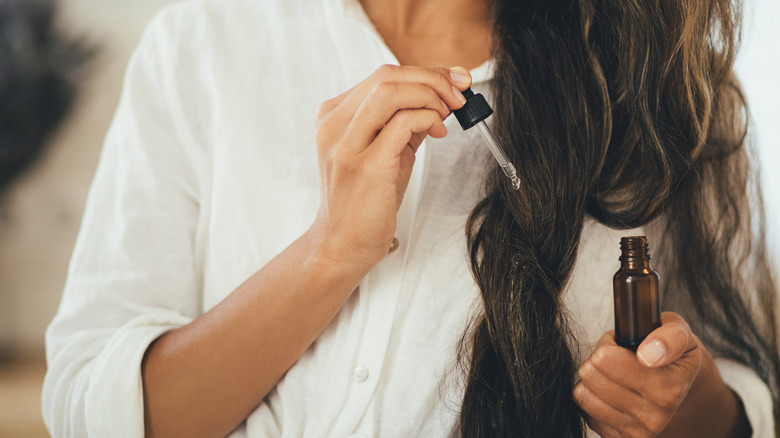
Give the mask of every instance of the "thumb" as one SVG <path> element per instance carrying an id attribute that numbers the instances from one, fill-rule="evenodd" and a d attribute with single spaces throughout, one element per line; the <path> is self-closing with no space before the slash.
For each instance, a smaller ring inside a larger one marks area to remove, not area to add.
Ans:
<path id="1" fill-rule="evenodd" d="M 679 359 L 683 354 L 696 348 L 698 344 L 696 339 L 686 321 L 678 314 L 671 312 L 664 312 L 662 316 L 662 325 L 648 335 L 646 339 L 642 342 L 637 350 L 637 357 L 642 364 L 648 367 L 656 368 L 665 366 Z"/>

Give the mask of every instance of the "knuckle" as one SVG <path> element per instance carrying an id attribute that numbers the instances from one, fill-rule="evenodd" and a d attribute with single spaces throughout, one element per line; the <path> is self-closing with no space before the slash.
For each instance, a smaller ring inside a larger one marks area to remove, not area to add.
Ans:
<path id="1" fill-rule="evenodd" d="M 391 118 L 395 123 L 402 126 L 407 127 L 412 123 L 414 119 L 412 111 L 406 110 L 400 110 Z"/>
<path id="2" fill-rule="evenodd" d="M 325 152 L 328 148 L 328 142 L 329 136 L 326 132 L 326 129 L 321 125 L 317 125 L 315 132 L 315 141 L 318 150 L 321 154 Z"/>
<path id="3" fill-rule="evenodd" d="M 609 438 L 620 438 L 633 437 L 637 436 L 635 432 L 629 427 L 624 425 L 615 425 L 609 428 Z"/>
<path id="4" fill-rule="evenodd" d="M 598 403 L 596 396 L 588 389 L 582 389 L 579 395 L 579 405 L 585 412 L 594 417 L 600 417 L 603 413 Z"/>
<path id="5" fill-rule="evenodd" d="M 435 73 L 445 78 L 449 78 L 449 69 L 442 67 L 430 67 L 430 70 Z"/>
<path id="6" fill-rule="evenodd" d="M 400 68 L 399 66 L 390 64 L 384 64 L 376 69 L 374 75 L 380 79 L 384 79 L 395 74 Z"/>
<path id="7" fill-rule="evenodd" d="M 601 368 L 605 362 L 608 362 L 607 357 L 608 353 L 605 347 L 598 347 L 592 354 L 591 359 L 591 363 L 597 368 Z"/>
<path id="8" fill-rule="evenodd" d="M 442 123 L 441 122 L 437 112 L 433 110 L 423 109 L 419 109 L 415 110 L 401 110 L 397 111 L 388 124 L 392 123 L 395 127 L 407 129 L 417 132 L 418 131 L 432 128 L 436 122 Z"/>
<path id="9" fill-rule="evenodd" d="M 614 345 L 615 343 L 615 330 L 610 330 L 606 332 L 600 337 L 600 338 L 597 344 L 597 348 L 607 345 Z"/>
<path id="10" fill-rule="evenodd" d="M 332 150 L 331 160 L 332 160 L 336 168 L 342 169 L 348 171 L 354 170 L 355 167 L 357 167 L 355 159 L 349 154 L 344 151 L 345 147 L 340 144 Z"/>
<path id="11" fill-rule="evenodd" d="M 427 86 L 425 90 L 426 99 L 433 103 L 432 107 L 437 108 L 443 104 L 446 108 L 446 103 L 443 103 L 443 101 L 437 92 L 433 89 Z M 446 111 L 449 111 L 448 107 Z"/>
<path id="12" fill-rule="evenodd" d="M 683 320 L 682 316 L 675 312 L 671 311 L 666 311 L 662 312 L 662 319 L 664 322 L 669 321 L 678 321 Z"/>
<path id="13" fill-rule="evenodd" d="M 434 71 L 433 79 L 437 87 L 439 87 L 443 90 L 448 90 L 452 88 L 452 83 L 450 79 L 449 72 L 445 71 Z"/>
<path id="14" fill-rule="evenodd" d="M 334 134 L 333 129 L 330 124 L 325 121 L 318 121 L 315 127 L 315 142 L 318 149 L 321 153 L 331 149 L 331 145 L 333 141 Z"/>
<path id="15" fill-rule="evenodd" d="M 328 116 L 319 109 L 315 120 L 315 133 L 319 133 L 320 131 L 324 132 L 327 128 L 327 122 Z"/>
<path id="16" fill-rule="evenodd" d="M 649 431 L 649 430 L 637 428 L 627 435 L 626 436 L 633 438 L 653 438 L 657 436 L 660 432 Z"/>
<path id="17" fill-rule="evenodd" d="M 675 387 L 673 387 L 659 393 L 656 399 L 657 405 L 664 409 L 675 409 L 679 405 L 682 394 L 681 390 Z"/>
<path id="18" fill-rule="evenodd" d="M 330 146 L 338 136 L 342 128 L 333 122 L 336 119 L 334 109 L 336 105 L 334 104 L 333 99 L 320 104 L 317 109 L 317 114 L 315 120 L 315 139 L 318 149 L 329 148 Z"/>
<path id="19" fill-rule="evenodd" d="M 665 428 L 669 420 L 668 415 L 660 412 L 652 412 L 647 414 L 647 416 L 643 422 L 643 425 L 646 430 L 645 436 L 653 436 L 658 434 L 662 432 Z"/>
<path id="20" fill-rule="evenodd" d="M 687 345 L 690 338 L 691 334 L 690 328 L 683 322 L 672 322 L 667 325 L 676 328 L 674 336 L 678 338 L 682 342 Z"/>
<path id="21" fill-rule="evenodd" d="M 317 108 L 316 119 L 318 122 L 323 119 L 327 117 L 327 116 L 331 111 L 334 106 L 333 99 L 329 99 L 319 104 Z"/>
<path id="22" fill-rule="evenodd" d="M 443 126 L 443 120 L 441 116 L 437 110 L 435 109 L 426 109 L 425 111 L 428 118 L 431 124 L 442 124 Z"/>
<path id="23" fill-rule="evenodd" d="M 421 119 L 424 123 L 430 127 L 434 126 L 441 123 L 441 118 L 436 110 L 430 109 L 425 109 L 420 112 Z"/>
<path id="24" fill-rule="evenodd" d="M 369 98 L 375 98 L 381 101 L 385 101 L 396 93 L 398 88 L 397 84 L 390 82 L 384 81 L 380 81 L 373 86 L 369 92 Z"/>

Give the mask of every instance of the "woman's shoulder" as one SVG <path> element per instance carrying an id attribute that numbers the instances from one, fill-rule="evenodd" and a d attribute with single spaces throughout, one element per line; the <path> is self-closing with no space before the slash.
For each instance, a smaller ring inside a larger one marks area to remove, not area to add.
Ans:
<path id="1" fill-rule="evenodd" d="M 226 91 L 232 87 L 245 89 L 258 83 L 263 84 L 284 82 L 287 73 L 304 69 L 317 70 L 311 60 L 325 58 L 335 50 L 328 29 L 326 14 L 330 0 L 185 0 L 164 7 L 148 22 L 128 70 L 143 70 L 147 76 L 157 77 L 165 86 L 165 90 L 185 96 L 190 100 L 206 100 L 209 107 L 215 104 L 214 99 L 231 98 Z"/>
<path id="2" fill-rule="evenodd" d="M 186 0 L 165 7 L 159 11 L 147 26 L 138 50 L 142 52 L 156 52 L 152 54 L 180 77 L 199 76 L 233 77 L 254 68 L 253 74 L 273 75 L 275 71 L 283 70 L 290 59 L 302 60 L 319 51 L 332 52 L 327 21 L 328 0 Z"/>
<path id="3" fill-rule="evenodd" d="M 235 40 L 243 38 L 245 42 L 251 43 L 260 38 L 273 38 L 283 35 L 288 36 L 298 34 L 303 29 L 313 29 L 322 21 L 327 0 L 185 0 L 163 7 L 151 21 L 147 30 L 159 32 L 171 38 L 186 38 L 197 43 L 219 42 L 223 39 Z"/>

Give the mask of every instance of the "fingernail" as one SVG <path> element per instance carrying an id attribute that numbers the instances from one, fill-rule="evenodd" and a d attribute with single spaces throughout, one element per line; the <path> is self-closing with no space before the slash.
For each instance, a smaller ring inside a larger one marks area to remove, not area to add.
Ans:
<path id="1" fill-rule="evenodd" d="M 466 99 L 463 95 L 455 86 L 452 87 L 453 93 L 458 101 L 462 104 L 464 104 L 466 103 Z"/>
<path id="2" fill-rule="evenodd" d="M 451 78 L 456 84 L 465 85 L 469 85 L 471 81 L 470 75 L 466 69 L 462 67 L 454 67 L 450 69 L 450 74 Z"/>
<path id="3" fill-rule="evenodd" d="M 664 345 L 660 340 L 654 340 L 648 344 L 644 345 L 637 351 L 637 355 L 640 360 L 647 366 L 652 366 L 662 359 L 666 352 Z"/>

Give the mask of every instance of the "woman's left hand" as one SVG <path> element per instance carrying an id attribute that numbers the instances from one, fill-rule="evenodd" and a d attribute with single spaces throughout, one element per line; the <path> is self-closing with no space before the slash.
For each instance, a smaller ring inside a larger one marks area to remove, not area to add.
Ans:
<path id="1" fill-rule="evenodd" d="M 723 436 L 732 436 L 739 418 L 744 419 L 744 412 L 734 412 L 741 408 L 735 397 L 722 381 L 712 358 L 681 316 L 666 311 L 662 316 L 663 324 L 644 340 L 635 353 L 616 344 L 613 330 L 604 334 L 592 354 L 579 369 L 580 382 L 574 387 L 574 396 L 589 426 L 603 437 L 654 437 L 668 430 L 681 431 L 708 421 L 709 415 L 732 414 L 727 418 L 721 418 L 713 422 L 728 421 Z M 699 435 L 694 432 L 694 436 L 717 436 L 713 435 Z"/>

